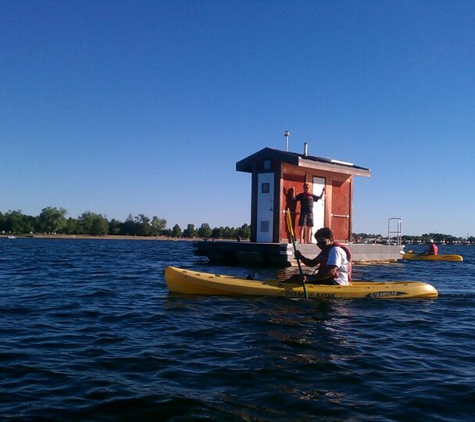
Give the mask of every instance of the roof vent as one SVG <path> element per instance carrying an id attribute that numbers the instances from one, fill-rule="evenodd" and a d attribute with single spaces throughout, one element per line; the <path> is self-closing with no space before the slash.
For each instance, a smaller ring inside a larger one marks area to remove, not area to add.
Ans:
<path id="1" fill-rule="evenodd" d="M 284 131 L 284 136 L 286 139 L 286 150 L 288 153 L 289 149 L 289 143 L 290 131 Z"/>
<path id="2" fill-rule="evenodd" d="M 308 157 L 308 145 L 305 141 L 304 146 L 304 156 L 307 157 Z"/>

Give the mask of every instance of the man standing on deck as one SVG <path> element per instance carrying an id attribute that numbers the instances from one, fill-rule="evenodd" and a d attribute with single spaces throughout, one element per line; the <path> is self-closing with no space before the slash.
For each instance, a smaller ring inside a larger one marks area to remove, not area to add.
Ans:
<path id="1" fill-rule="evenodd" d="M 295 189 L 293 189 L 293 195 L 292 199 L 300 202 L 300 216 L 299 220 L 300 232 L 300 242 L 311 244 L 311 235 L 312 229 L 314 225 L 313 216 L 313 204 L 319 200 L 321 200 L 325 191 L 324 187 L 320 196 L 314 195 L 310 192 L 310 184 L 306 182 L 303 185 L 303 192 L 295 196 Z"/>

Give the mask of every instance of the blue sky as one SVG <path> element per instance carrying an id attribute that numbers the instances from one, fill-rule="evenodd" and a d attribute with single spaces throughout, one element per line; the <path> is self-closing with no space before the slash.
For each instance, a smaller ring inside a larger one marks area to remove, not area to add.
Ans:
<path id="1" fill-rule="evenodd" d="M 38 215 L 45 206 L 64 207 L 73 218 L 88 210 L 121 220 L 140 213 L 167 219 L 168 226 L 188 224 L 237 227 L 250 222 L 250 174 L 236 172 L 235 163 L 265 147 L 285 149 L 284 130 L 291 130 L 290 150 L 300 152 L 307 141 L 310 154 L 352 162 L 372 170 L 372 178 L 356 178 L 353 231 L 387 234 L 389 217 L 403 218 L 403 234 L 439 232 L 460 236 L 475 235 L 475 189 L 473 185 L 475 145 L 475 2 L 467 0 L 337 1 L 190 1 L 56 1 L 0 0 L 0 115 L 1 181 L 0 212 L 19 209 L 25 214 Z"/>

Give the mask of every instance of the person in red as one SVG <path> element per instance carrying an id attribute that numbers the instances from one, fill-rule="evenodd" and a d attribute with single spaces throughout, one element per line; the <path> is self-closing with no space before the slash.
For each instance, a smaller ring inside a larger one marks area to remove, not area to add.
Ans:
<path id="1" fill-rule="evenodd" d="M 433 239 L 429 239 L 428 242 L 428 249 L 426 253 L 424 254 L 429 255 L 437 255 L 438 253 L 438 248 Z"/>
<path id="2" fill-rule="evenodd" d="M 293 189 L 293 200 L 300 201 L 300 215 L 299 219 L 300 233 L 300 243 L 311 243 L 311 237 L 312 227 L 314 226 L 313 213 L 313 204 L 319 200 L 321 200 L 325 191 L 324 187 L 320 196 L 314 195 L 310 192 L 310 183 L 303 183 L 303 192 L 295 196 L 295 189 Z"/>

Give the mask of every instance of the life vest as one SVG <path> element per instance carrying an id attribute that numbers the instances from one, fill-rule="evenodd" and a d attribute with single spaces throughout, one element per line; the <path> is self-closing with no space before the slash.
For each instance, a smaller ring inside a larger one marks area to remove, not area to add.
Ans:
<path id="1" fill-rule="evenodd" d="M 319 257 L 320 261 L 320 268 L 327 269 L 328 267 L 328 261 L 329 253 L 332 248 L 337 246 L 341 248 L 345 251 L 347 257 L 348 263 L 348 279 L 350 283 L 352 280 L 352 267 L 351 263 L 352 255 L 350 249 L 345 246 L 337 242 L 334 242 L 331 246 L 331 247 L 320 253 L 318 257 Z M 339 276 L 336 274 L 335 279 Z"/>
<path id="2" fill-rule="evenodd" d="M 437 255 L 438 253 L 438 248 L 436 244 L 435 243 L 431 243 L 429 246 L 429 250 L 428 254 L 431 255 Z"/>

